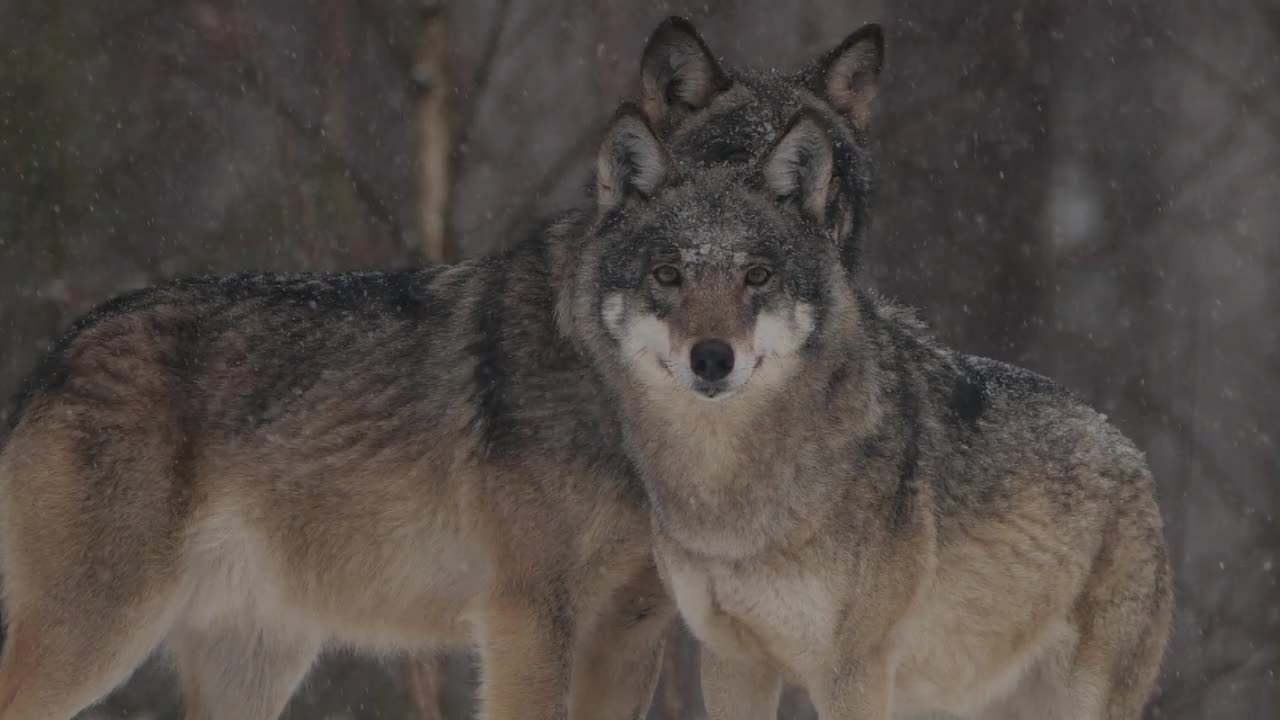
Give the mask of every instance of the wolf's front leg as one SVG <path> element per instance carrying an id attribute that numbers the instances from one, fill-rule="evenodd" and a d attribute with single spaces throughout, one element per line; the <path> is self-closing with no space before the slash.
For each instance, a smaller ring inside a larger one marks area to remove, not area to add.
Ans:
<path id="1" fill-rule="evenodd" d="M 290 633 L 282 630 L 230 622 L 217 622 L 211 626 L 197 627 L 180 625 L 172 631 L 166 643 L 175 663 L 182 686 L 187 720 L 278 720 L 295 690 L 320 652 L 323 638 Z"/>
<path id="2" fill-rule="evenodd" d="M 708 720 L 776 720 L 782 689 L 782 677 L 767 660 L 760 658 L 717 654 L 704 644 L 701 648 L 701 684 Z"/>
<path id="3" fill-rule="evenodd" d="M 889 720 L 892 716 L 892 680 L 887 653 L 879 652 L 869 653 L 848 653 L 842 661 L 838 661 L 822 676 L 810 681 L 809 690 L 820 720 Z"/>
<path id="4" fill-rule="evenodd" d="M 493 602 L 480 623 L 478 645 L 481 663 L 480 720 L 568 720 L 567 703 L 570 673 L 570 630 L 567 609 L 538 604 L 537 600 L 546 598 L 550 593 L 532 598 Z"/>
<path id="5" fill-rule="evenodd" d="M 601 607 L 582 614 L 574 630 L 574 645 L 569 720 L 643 720 L 647 715 L 662 667 L 664 646 L 676 614 L 674 603 L 668 596 L 658 577 L 656 569 L 650 563 L 637 576 L 619 588 L 611 588 Z"/>

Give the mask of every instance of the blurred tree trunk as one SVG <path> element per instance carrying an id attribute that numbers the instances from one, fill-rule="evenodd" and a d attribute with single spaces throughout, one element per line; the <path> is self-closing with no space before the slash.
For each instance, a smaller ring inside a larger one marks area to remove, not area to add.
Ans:
<path id="1" fill-rule="evenodd" d="M 415 113 L 417 148 L 417 213 L 418 249 L 423 258 L 434 263 L 453 261 L 456 250 L 448 240 L 446 219 L 449 200 L 450 135 L 448 102 L 447 45 L 446 18 L 441 0 L 420 0 L 418 33 L 412 77 L 416 93 Z"/>
<path id="2" fill-rule="evenodd" d="M 455 248 L 448 242 L 446 221 L 449 201 L 450 133 L 447 75 L 447 39 L 446 18 L 442 0 L 419 0 L 417 33 L 412 77 L 415 93 L 415 120 L 417 187 L 416 207 L 417 217 L 417 252 L 423 259 L 431 263 L 445 263 L 455 261 Z M 405 665 L 410 694 L 418 720 L 440 720 L 443 716 L 443 695 L 445 688 L 445 658 L 431 654 L 412 658 Z"/>

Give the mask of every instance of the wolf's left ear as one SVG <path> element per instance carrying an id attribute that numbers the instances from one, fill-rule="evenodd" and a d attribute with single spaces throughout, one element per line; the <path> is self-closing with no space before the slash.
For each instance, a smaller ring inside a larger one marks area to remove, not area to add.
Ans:
<path id="1" fill-rule="evenodd" d="M 832 137 L 822 118 L 813 111 L 805 109 L 796 115 L 762 162 L 762 172 L 766 186 L 781 200 L 796 203 L 805 214 L 820 224 L 825 223 L 828 209 L 836 183 L 834 176 L 834 151 Z"/>
<path id="2" fill-rule="evenodd" d="M 882 28 L 877 24 L 866 24 L 851 34 L 838 46 L 828 52 L 802 73 L 803 82 L 812 92 L 827 100 L 856 130 L 865 131 L 869 126 L 873 102 L 877 95 L 884 56 L 884 40 Z"/>
<path id="3" fill-rule="evenodd" d="M 715 95 L 728 88 L 730 82 L 691 22 L 678 16 L 672 16 L 663 21 L 652 33 L 645 46 L 641 61 L 641 87 L 643 110 L 654 127 L 665 128 L 685 113 L 705 107 Z"/>
<path id="4" fill-rule="evenodd" d="M 618 207 L 633 193 L 647 198 L 663 183 L 671 164 L 667 152 L 652 131 L 643 113 L 635 104 L 627 102 L 619 107 L 608 127 L 597 157 L 596 168 L 596 193 L 598 209 L 602 214 Z"/>

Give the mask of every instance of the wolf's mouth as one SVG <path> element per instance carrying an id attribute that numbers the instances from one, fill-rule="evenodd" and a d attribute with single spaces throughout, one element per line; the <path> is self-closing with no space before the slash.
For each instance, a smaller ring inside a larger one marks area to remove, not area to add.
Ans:
<path id="1" fill-rule="evenodd" d="M 704 399 L 711 401 L 720 401 L 734 394 L 739 388 L 730 386 L 725 383 L 698 383 L 692 388 L 694 392 Z"/>

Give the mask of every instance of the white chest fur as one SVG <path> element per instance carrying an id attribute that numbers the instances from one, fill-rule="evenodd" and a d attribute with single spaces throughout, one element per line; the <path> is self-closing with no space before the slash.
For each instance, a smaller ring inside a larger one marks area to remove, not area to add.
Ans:
<path id="1" fill-rule="evenodd" d="M 657 559 L 684 621 L 699 640 L 720 655 L 767 659 L 792 682 L 807 683 L 830 671 L 842 650 L 835 645 L 849 601 L 840 591 L 835 574 L 806 571 L 797 562 L 740 560 L 730 563 L 691 557 L 660 538 L 657 543 Z M 970 717 L 999 699 L 1016 697 L 1018 687 L 1038 662 L 1051 678 L 1063 670 L 1054 664 L 1071 655 L 1075 634 L 1059 620 L 1008 624 L 1009 613 L 987 601 L 978 612 L 963 600 L 962 588 L 950 581 L 938 592 L 913 605 L 892 634 L 896 717 L 915 717 L 917 713 L 944 712 Z"/>
<path id="2" fill-rule="evenodd" d="M 729 565 L 700 559 L 694 560 L 678 552 L 663 552 L 660 547 L 658 557 L 684 621 L 698 639 L 718 653 L 728 656 L 766 657 L 792 678 L 804 675 L 809 668 L 828 664 L 832 656 L 831 629 L 837 622 L 839 599 L 833 588 L 816 576 L 789 565 L 739 561 Z"/>

